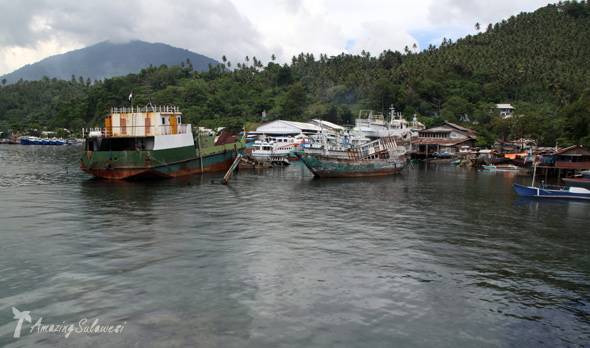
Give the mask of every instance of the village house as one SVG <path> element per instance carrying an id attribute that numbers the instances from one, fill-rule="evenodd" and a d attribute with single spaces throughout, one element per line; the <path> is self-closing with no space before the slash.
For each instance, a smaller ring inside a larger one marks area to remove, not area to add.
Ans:
<path id="1" fill-rule="evenodd" d="M 494 149 L 499 153 L 508 153 L 525 152 L 529 152 L 536 148 L 537 148 L 537 144 L 535 140 L 522 138 L 512 141 L 508 141 L 500 139 L 496 139 L 494 145 Z"/>
<path id="2" fill-rule="evenodd" d="M 422 130 L 418 132 L 418 137 L 411 141 L 409 151 L 414 158 L 426 158 L 443 155 L 453 155 L 462 149 L 475 147 L 476 142 L 477 132 L 449 122 L 445 122 L 438 126 Z"/>
<path id="3" fill-rule="evenodd" d="M 496 109 L 499 109 L 500 113 L 500 116 L 505 119 L 513 117 L 513 113 L 515 109 L 511 104 L 496 104 Z"/>
<path id="4" fill-rule="evenodd" d="M 519 146 L 513 142 L 509 141 L 506 141 L 502 139 L 496 139 L 495 143 L 494 144 L 494 148 L 497 153 L 515 153 L 519 150 Z"/>
<path id="5" fill-rule="evenodd" d="M 590 149 L 585 148 L 581 146 L 574 145 L 560 150 L 555 153 L 555 167 L 558 169 L 578 169 L 583 170 L 590 169 Z"/>

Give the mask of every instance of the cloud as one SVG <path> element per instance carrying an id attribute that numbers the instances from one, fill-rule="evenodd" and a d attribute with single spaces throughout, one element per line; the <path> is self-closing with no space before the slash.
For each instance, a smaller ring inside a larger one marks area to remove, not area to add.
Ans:
<path id="1" fill-rule="evenodd" d="M 363 51 L 369 52 L 374 56 L 378 55 L 385 50 L 389 50 L 390 49 L 402 51 L 401 45 L 408 46 L 408 48 L 412 49 L 413 45 L 419 42 L 410 34 L 403 30 L 396 29 L 389 23 L 385 21 L 371 21 L 362 24 L 363 31 L 359 37 L 355 39 L 354 44 L 349 48 L 349 52 L 357 54 Z"/>
<path id="2" fill-rule="evenodd" d="M 521 12 L 531 12 L 550 3 L 545 0 L 521 0 L 517 1 L 511 0 L 497 0 L 493 1 L 485 0 L 472 0 L 468 1 L 460 0 L 438 0 L 432 2 L 428 7 L 428 19 L 434 26 L 453 27 L 474 27 L 475 23 L 486 24 L 498 22 L 513 15 L 517 15 Z"/>
<path id="3" fill-rule="evenodd" d="M 483 27 L 524 11 L 532 11 L 548 3 L 544 0 L 498 1 L 478 0 L 283 0 L 78 0 L 43 0 L 9 1 L 0 1 L 0 75 L 49 56 L 88 46 L 106 40 L 121 42 L 137 39 L 149 42 L 161 42 L 196 52 L 218 60 L 225 55 L 233 66 L 255 56 L 266 64 L 275 54 L 278 63 L 290 63 L 291 57 L 303 53 L 337 55 L 343 52 L 359 55 L 363 50 L 375 55 L 387 49 L 403 51 L 404 47 L 418 43 L 421 49 L 431 43 L 438 45 L 443 37 L 455 39 L 475 32 L 474 25 L 477 21 Z"/>
<path id="4" fill-rule="evenodd" d="M 5 1 L 0 7 L 8 20 L 0 22 L 0 74 L 9 72 L 27 63 L 32 63 L 48 56 L 91 45 L 106 40 L 121 42 L 137 39 L 150 42 L 160 42 L 187 49 L 220 60 L 222 55 L 241 57 L 259 52 L 270 55 L 269 50 L 264 48 L 260 34 L 248 19 L 239 13 L 234 5 L 228 0 L 205 1 L 179 0 L 162 1 L 158 0 L 112 0 L 90 1 L 66 0 L 14 2 L 15 6 L 9 6 Z"/>

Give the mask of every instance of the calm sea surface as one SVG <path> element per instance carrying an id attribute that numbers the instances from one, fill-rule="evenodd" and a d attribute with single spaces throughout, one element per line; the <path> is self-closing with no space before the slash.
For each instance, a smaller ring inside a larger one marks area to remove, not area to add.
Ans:
<path id="1" fill-rule="evenodd" d="M 64 147 L 5 145 L 0 147 L 0 346 L 17 347 L 41 346 L 236 347 L 566 347 L 590 346 L 590 202 L 547 202 L 518 198 L 511 183 L 530 183 L 530 178 L 507 174 L 485 172 L 443 164 L 414 165 L 395 178 L 316 179 L 298 162 L 287 168 L 237 172 L 227 186 L 209 183 L 224 173 L 163 181 L 141 182 L 112 182 L 95 179 L 78 169 L 81 147 Z M 13 308 L 31 312 L 18 329 Z M 68 173 L 62 168 L 71 163 Z"/>

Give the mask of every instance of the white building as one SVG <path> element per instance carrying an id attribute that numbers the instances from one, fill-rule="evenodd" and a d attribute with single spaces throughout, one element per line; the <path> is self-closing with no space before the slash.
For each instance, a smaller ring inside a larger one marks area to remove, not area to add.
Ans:
<path id="1" fill-rule="evenodd" d="M 255 132 L 249 132 L 248 135 L 269 135 L 273 136 L 286 135 L 295 135 L 304 134 L 306 135 L 319 133 L 321 131 L 321 127 L 317 125 L 309 123 L 298 122 L 290 121 L 276 120 L 261 126 L 257 128 Z"/>
<path id="2" fill-rule="evenodd" d="M 345 128 L 331 122 L 318 119 L 314 119 L 309 121 L 309 123 L 319 126 L 319 127 L 324 129 L 324 131 L 332 131 L 337 133 L 340 132 L 344 131 Z"/>
<path id="3" fill-rule="evenodd" d="M 500 113 L 500 116 L 503 118 L 509 118 L 513 117 L 513 113 L 515 109 L 511 104 L 496 104 L 496 109 L 499 109 Z"/>

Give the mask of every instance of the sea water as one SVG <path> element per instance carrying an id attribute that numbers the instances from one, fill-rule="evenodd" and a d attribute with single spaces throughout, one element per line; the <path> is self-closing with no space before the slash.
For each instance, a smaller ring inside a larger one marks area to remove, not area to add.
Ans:
<path id="1" fill-rule="evenodd" d="M 80 146 L 0 146 L 0 346 L 15 347 L 41 346 L 236 347 L 461 347 L 586 346 L 590 340 L 590 202 L 525 200 L 516 195 L 512 183 L 529 184 L 532 178 L 441 164 L 414 164 L 398 176 L 345 179 L 317 179 L 298 161 L 285 169 L 242 170 L 234 174 L 228 185 L 210 184 L 223 177 L 224 173 L 148 182 L 104 181 L 79 171 Z"/>

